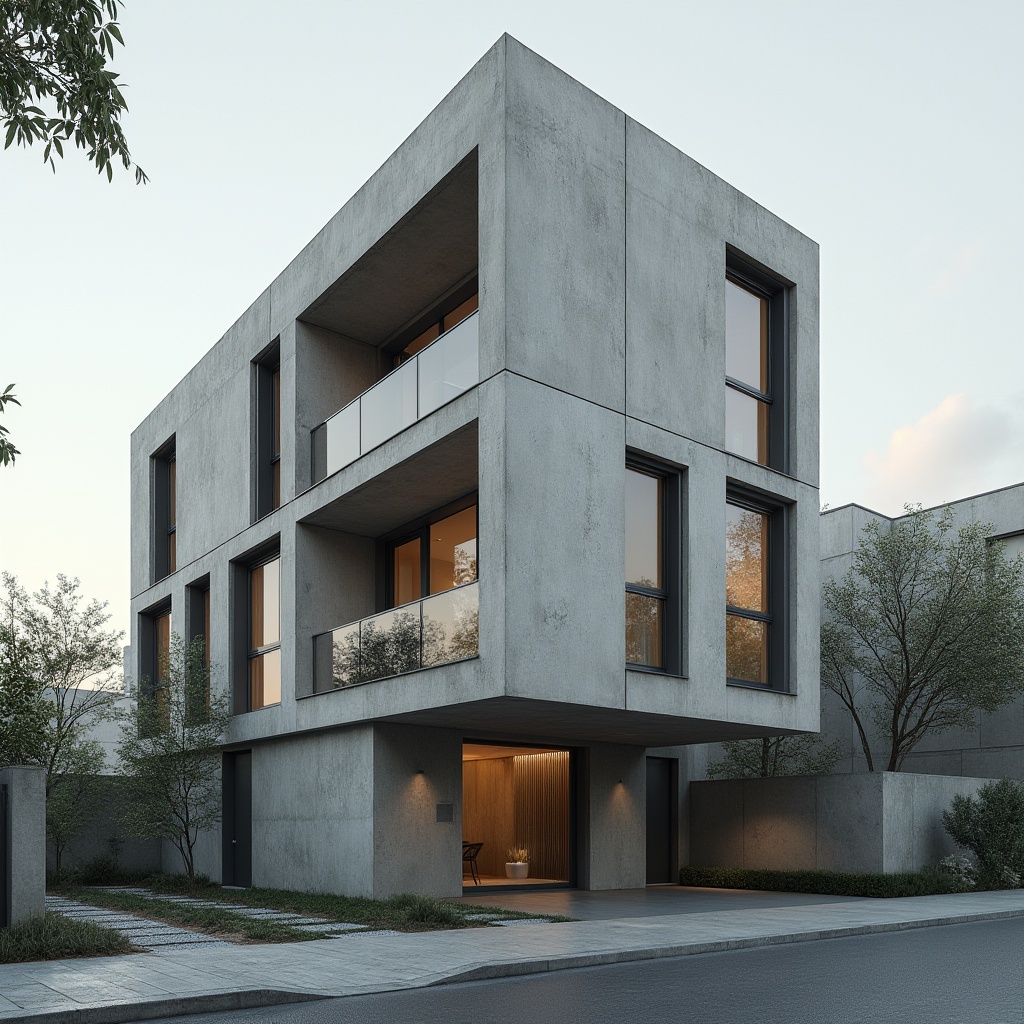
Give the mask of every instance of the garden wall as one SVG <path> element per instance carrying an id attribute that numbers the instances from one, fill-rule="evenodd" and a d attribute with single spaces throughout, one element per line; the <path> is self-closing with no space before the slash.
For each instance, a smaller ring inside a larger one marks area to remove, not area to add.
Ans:
<path id="1" fill-rule="evenodd" d="M 830 775 L 690 782 L 690 862 L 691 866 L 783 870 L 823 870 L 849 872 L 898 872 L 918 870 L 957 850 L 943 829 L 941 817 L 956 794 L 975 794 L 989 779 L 881 772 L 852 775 Z"/>

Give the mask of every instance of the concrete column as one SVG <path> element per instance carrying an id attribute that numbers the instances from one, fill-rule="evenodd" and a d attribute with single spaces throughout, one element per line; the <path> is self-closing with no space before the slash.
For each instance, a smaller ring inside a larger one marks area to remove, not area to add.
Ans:
<path id="1" fill-rule="evenodd" d="M 45 910 L 45 869 L 46 857 L 45 834 L 45 772 L 41 767 L 8 767 L 0 771 L 0 785 L 7 788 L 8 830 L 2 841 L 6 844 L 6 876 L 3 896 L 6 900 L 8 924 L 13 925 L 44 914 Z"/>

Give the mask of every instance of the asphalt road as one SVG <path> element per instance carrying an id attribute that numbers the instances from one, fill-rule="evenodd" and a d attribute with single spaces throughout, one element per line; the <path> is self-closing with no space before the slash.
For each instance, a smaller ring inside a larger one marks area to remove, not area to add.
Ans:
<path id="1" fill-rule="evenodd" d="M 649 1024 L 958 1024 L 1024 1024 L 1024 918 L 829 940 L 550 973 L 523 978 L 445 986 L 228 1013 L 172 1018 L 160 1024 L 436 1024 L 521 1024 L 525 1021 L 588 1024 L 640 1021 Z"/>

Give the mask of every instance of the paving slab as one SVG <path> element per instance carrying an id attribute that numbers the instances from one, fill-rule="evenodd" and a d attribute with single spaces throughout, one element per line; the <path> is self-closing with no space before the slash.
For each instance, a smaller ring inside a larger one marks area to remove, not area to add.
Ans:
<path id="1" fill-rule="evenodd" d="M 282 944 L 167 947 L 148 954 L 0 966 L 0 990 L 9 1005 L 0 1004 L 0 1021 L 19 1019 L 39 1024 L 109 1024 L 175 1014 L 209 1012 L 307 999 L 372 993 L 487 978 L 505 977 L 580 967 L 983 920 L 1024 917 L 1024 889 L 1005 892 L 879 900 L 868 899 L 812 903 L 794 901 L 788 905 L 720 900 L 718 910 L 672 914 L 654 912 L 638 916 L 540 924 L 525 928 L 491 927 L 421 933 L 355 932 L 359 941 L 344 941 L 348 936 Z M 152 988 L 167 995 L 145 994 Z"/>

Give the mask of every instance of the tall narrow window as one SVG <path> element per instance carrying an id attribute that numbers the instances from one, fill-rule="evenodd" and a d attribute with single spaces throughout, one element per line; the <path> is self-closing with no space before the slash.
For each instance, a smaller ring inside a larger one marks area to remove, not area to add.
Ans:
<path id="1" fill-rule="evenodd" d="M 786 321 L 786 287 L 774 280 L 732 260 L 725 284 L 726 362 L 726 449 L 752 461 L 784 471 L 787 467 L 785 405 Z"/>
<path id="2" fill-rule="evenodd" d="M 269 351 L 256 362 L 256 518 L 261 518 L 269 514 L 280 506 L 281 496 L 281 389 L 279 344 L 275 343 Z"/>
<path id="3" fill-rule="evenodd" d="M 210 650 L 210 605 L 211 605 L 209 576 L 189 586 L 188 591 L 189 644 L 193 644 L 198 640 L 202 640 L 202 654 L 207 686 L 207 707 L 209 695 L 208 690 L 211 659 Z"/>
<path id="4" fill-rule="evenodd" d="M 660 476 L 627 466 L 625 509 L 626 520 L 625 639 L 626 663 L 654 668 L 665 668 L 665 629 L 667 596 L 665 573 L 665 480 Z"/>
<path id="5" fill-rule="evenodd" d="M 785 559 L 784 509 L 731 493 L 726 504 L 726 673 L 729 680 L 784 689 L 786 640 L 784 627 Z"/>
<path id="6" fill-rule="evenodd" d="M 153 583 L 176 571 L 176 462 L 175 441 L 173 437 L 152 459 L 153 502 Z"/>
<path id="7" fill-rule="evenodd" d="M 251 568 L 249 572 L 249 604 L 248 705 L 250 711 L 281 703 L 280 602 L 280 557 L 276 556 Z"/>

